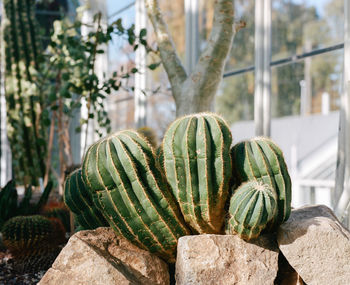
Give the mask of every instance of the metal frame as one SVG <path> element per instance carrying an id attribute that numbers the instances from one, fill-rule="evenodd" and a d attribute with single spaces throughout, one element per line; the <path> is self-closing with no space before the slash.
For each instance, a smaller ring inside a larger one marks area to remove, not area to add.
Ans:
<path id="1" fill-rule="evenodd" d="M 134 112 L 134 119 L 136 128 L 144 126 L 147 124 L 146 110 L 147 106 L 147 96 L 145 92 L 146 86 L 146 52 L 144 47 L 140 46 L 135 53 L 135 65 L 138 71 L 135 75 L 135 80 L 134 103 L 135 107 Z M 135 0 L 135 33 L 138 34 L 140 33 L 141 29 L 146 28 L 147 24 L 147 15 L 144 0 Z"/>
<path id="2" fill-rule="evenodd" d="M 344 65 L 343 88 L 343 92 L 341 100 L 341 107 L 340 126 L 338 150 L 338 157 L 335 193 L 336 197 L 335 210 L 336 213 L 341 220 L 344 220 L 350 205 L 350 165 L 350 92 L 350 68 L 349 64 L 350 60 L 350 4 L 348 0 L 344 0 L 345 23 L 344 24 Z"/>
<path id="3" fill-rule="evenodd" d="M 254 110 L 255 132 L 256 136 L 270 136 L 271 128 L 271 68 L 270 64 L 271 58 L 271 0 L 255 1 L 255 80 Z"/>
<path id="4" fill-rule="evenodd" d="M 185 64 L 187 72 L 190 73 L 192 72 L 198 60 L 199 56 L 199 49 L 200 51 L 199 44 L 199 5 L 198 0 L 184 0 L 185 12 L 185 35 L 186 33 L 185 42 L 185 48 L 186 52 L 185 57 Z"/>

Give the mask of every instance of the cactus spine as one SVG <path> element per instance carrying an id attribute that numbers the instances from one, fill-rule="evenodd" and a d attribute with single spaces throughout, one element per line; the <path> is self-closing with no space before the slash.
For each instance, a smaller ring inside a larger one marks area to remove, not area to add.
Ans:
<path id="1" fill-rule="evenodd" d="M 224 208 L 229 192 L 229 181 L 231 177 L 231 170 L 230 147 L 232 140 L 231 134 L 229 128 L 224 120 L 215 114 L 203 113 L 193 115 L 185 116 L 172 123 L 165 134 L 163 142 L 164 169 L 172 191 L 178 202 L 186 222 L 198 233 L 221 233 L 223 229 L 224 217 L 225 215 Z"/>
<path id="2" fill-rule="evenodd" d="M 226 233 L 229 234 L 237 233 L 242 238 L 246 240 L 257 238 L 260 234 L 262 230 L 266 228 L 267 224 L 274 219 L 277 213 L 277 195 L 270 185 L 253 180 L 243 184 L 235 191 L 230 200 L 229 217 L 226 228 Z"/>
<path id="3" fill-rule="evenodd" d="M 101 213 L 96 207 L 93 202 L 91 193 L 87 188 L 82 179 L 81 172 L 81 168 L 71 173 L 67 178 L 65 182 L 64 193 L 64 201 L 67 206 L 75 215 L 76 220 L 80 226 L 84 229 L 94 229 L 98 227 L 106 226 L 109 225 Z"/>
<path id="4" fill-rule="evenodd" d="M 45 128 L 42 127 L 40 115 L 42 107 L 42 98 L 33 82 L 33 78 L 38 67 L 39 63 L 39 41 L 37 37 L 36 24 L 34 17 L 34 8 L 35 4 L 33 0 L 5 0 L 4 3 L 6 18 L 4 29 L 5 57 L 6 62 L 5 73 L 5 91 L 7 106 L 8 130 L 8 136 L 12 151 L 12 156 L 14 171 L 16 174 L 16 180 L 26 184 L 38 185 L 37 177 L 44 177 L 45 171 L 45 166 L 43 158 L 46 152 L 45 139 Z"/>
<path id="5" fill-rule="evenodd" d="M 254 180 L 261 181 L 262 183 L 270 185 L 277 195 L 277 199 L 278 213 L 271 223 L 271 228 L 279 225 L 288 219 L 291 211 L 291 181 L 283 155 L 283 154 L 279 147 L 269 139 L 260 137 L 254 139 L 236 144 L 232 149 L 231 154 L 234 167 L 233 172 L 236 185 L 239 185 L 244 182 Z"/>
<path id="6" fill-rule="evenodd" d="M 150 145 L 136 132 L 127 130 L 112 135 L 99 141 L 90 147 L 85 156 L 82 169 L 83 180 L 93 194 L 94 202 L 104 214 L 112 228 L 132 242 L 141 247 L 159 255 L 170 262 L 174 262 L 178 237 L 191 234 L 185 225 L 181 214 L 167 185 L 164 177 L 155 164 L 155 155 Z"/>

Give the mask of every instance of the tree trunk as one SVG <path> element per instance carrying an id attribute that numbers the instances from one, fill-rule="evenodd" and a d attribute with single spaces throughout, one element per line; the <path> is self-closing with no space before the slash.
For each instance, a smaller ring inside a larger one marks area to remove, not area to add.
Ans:
<path id="1" fill-rule="evenodd" d="M 234 21 L 234 0 L 217 0 L 214 5 L 214 16 L 212 28 L 206 47 L 200 56 L 199 60 L 192 73 L 187 75 L 185 70 L 180 60 L 171 36 L 160 12 L 158 0 L 146 0 L 146 8 L 154 29 L 160 53 L 160 57 L 169 79 L 176 106 L 176 117 L 198 112 L 212 111 L 214 98 L 222 77 L 226 60 L 231 48 L 233 38 L 235 33 L 244 26 L 243 22 L 235 26 Z"/>

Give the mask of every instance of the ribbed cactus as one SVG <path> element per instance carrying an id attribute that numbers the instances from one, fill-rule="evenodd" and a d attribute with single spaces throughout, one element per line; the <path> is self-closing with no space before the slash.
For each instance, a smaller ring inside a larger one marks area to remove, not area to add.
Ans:
<path id="1" fill-rule="evenodd" d="M 4 244 L 11 252 L 15 257 L 29 255 L 35 252 L 39 254 L 44 252 L 48 252 L 52 249 L 56 249 L 59 243 L 64 240 L 64 232 L 58 230 L 59 228 L 56 222 L 52 222 L 43 216 L 35 215 L 33 216 L 18 216 L 11 219 L 6 222 L 2 230 Z"/>
<path id="2" fill-rule="evenodd" d="M 274 219 L 277 214 L 277 195 L 271 186 L 254 180 L 243 184 L 237 189 L 235 191 L 230 200 L 229 213 L 229 219 L 226 226 L 226 234 L 232 234 L 236 233 L 243 239 L 248 240 L 256 238 L 260 235 L 261 231 L 265 229 L 268 223 Z"/>
<path id="3" fill-rule="evenodd" d="M 65 182 L 64 195 L 64 201 L 65 203 L 75 215 L 76 220 L 79 225 L 84 229 L 94 229 L 100 227 L 107 226 L 108 224 L 104 217 L 94 204 L 92 199 L 92 195 L 85 185 L 82 179 L 81 174 L 81 168 L 71 173 L 68 177 Z"/>
<path id="4" fill-rule="evenodd" d="M 231 169 L 230 148 L 232 140 L 231 134 L 229 128 L 224 120 L 220 117 L 214 114 L 206 113 L 200 113 L 183 117 L 172 123 L 165 134 L 163 142 L 164 169 L 172 191 L 178 202 L 186 222 L 198 233 L 221 233 L 223 230 L 223 226 L 225 214 L 224 207 L 228 197 L 229 189 L 229 183 L 232 173 Z"/>
<path id="5" fill-rule="evenodd" d="M 271 222 L 270 226 L 274 227 L 279 225 L 288 219 L 291 211 L 291 181 L 282 152 L 276 144 L 269 139 L 260 137 L 248 141 L 244 141 L 237 144 L 233 147 L 231 153 L 232 157 L 234 178 L 236 186 L 238 186 L 242 183 L 247 181 L 256 180 L 266 184 L 270 185 L 277 195 L 277 199 L 278 213 L 275 219 Z"/>
<path id="6" fill-rule="evenodd" d="M 164 258 L 170 262 L 174 262 L 177 243 L 179 237 L 190 234 L 184 223 L 183 218 L 162 174 L 155 165 L 155 156 L 151 147 L 137 132 L 127 130 L 109 136 L 99 141 L 90 147 L 85 156 L 82 169 L 82 174 L 84 182 L 92 191 L 95 203 L 104 214 L 112 228 L 131 242 Z"/>
<path id="7" fill-rule="evenodd" d="M 42 96 L 38 91 L 34 82 L 35 73 L 38 68 L 41 49 L 36 28 L 35 13 L 35 0 L 3 0 L 6 19 L 5 18 L 3 35 L 4 39 L 6 68 L 5 66 L 5 93 L 7 106 L 8 136 L 10 142 L 12 153 L 12 160 L 17 182 L 27 184 L 38 185 L 38 177 L 44 177 L 45 171 L 45 166 L 44 159 L 46 151 L 45 136 L 46 138 L 46 130 L 42 125 L 41 121 L 42 103 Z"/>

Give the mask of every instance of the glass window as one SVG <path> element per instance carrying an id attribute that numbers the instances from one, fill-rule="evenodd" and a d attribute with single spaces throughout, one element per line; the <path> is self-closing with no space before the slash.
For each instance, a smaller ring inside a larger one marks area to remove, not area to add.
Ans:
<path id="1" fill-rule="evenodd" d="M 338 110 L 340 102 L 339 100 L 341 89 L 343 50 L 338 50 L 307 58 L 296 63 L 274 67 L 272 69 L 271 92 L 272 90 L 272 117 L 278 117 L 303 114 L 304 115 L 322 112 Z"/>
<path id="2" fill-rule="evenodd" d="M 120 130 L 134 127 L 134 102 L 133 91 L 129 88 L 122 88 L 108 96 L 106 106 L 111 123 L 111 128 L 112 132 Z M 110 76 L 116 71 L 120 74 L 130 69 L 134 66 L 134 52 L 125 39 L 113 34 L 111 43 L 109 45 L 109 67 L 108 65 Z M 108 11 L 113 11 L 109 14 L 114 16 L 109 18 L 109 23 L 113 22 L 120 18 L 124 27 L 129 28 L 135 21 L 135 5 L 129 5 L 133 2 L 128 3 L 110 0 L 107 3 Z M 123 86 L 127 86 L 132 87 L 133 85 L 132 79 L 124 79 Z M 119 14 L 113 14 L 118 11 L 122 11 Z"/>
<path id="3" fill-rule="evenodd" d="M 325 47 L 343 42 L 344 10 L 344 0 L 287 0 L 272 0 L 272 61 L 296 54 L 298 54 L 316 49 Z"/>
<path id="4" fill-rule="evenodd" d="M 229 77 L 224 79 L 221 84 L 221 86 L 216 96 L 215 104 L 215 108 L 216 112 L 222 115 L 226 119 L 229 124 L 242 120 L 253 120 L 254 92 L 254 72 L 248 72 L 243 74 Z"/>

